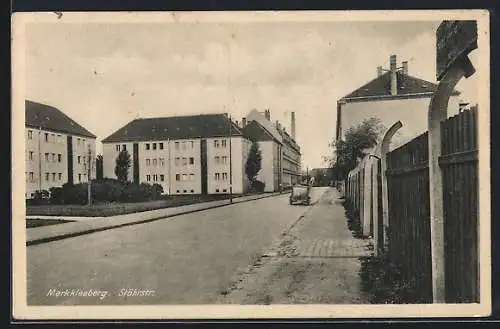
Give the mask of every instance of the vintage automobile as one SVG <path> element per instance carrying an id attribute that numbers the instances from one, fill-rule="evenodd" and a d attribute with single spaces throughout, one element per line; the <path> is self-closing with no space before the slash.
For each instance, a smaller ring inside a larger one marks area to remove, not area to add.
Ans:
<path id="1" fill-rule="evenodd" d="M 295 185 L 292 187 L 292 191 L 289 200 L 290 205 L 297 204 L 301 204 L 310 205 L 311 201 L 310 192 L 310 186 L 308 185 Z"/>

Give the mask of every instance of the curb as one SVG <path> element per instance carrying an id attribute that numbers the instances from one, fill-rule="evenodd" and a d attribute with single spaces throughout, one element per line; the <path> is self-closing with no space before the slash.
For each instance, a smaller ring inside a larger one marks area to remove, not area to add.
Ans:
<path id="1" fill-rule="evenodd" d="M 36 245 L 45 243 L 79 236 L 103 231 L 112 229 L 117 228 L 147 223 L 163 219 L 175 217 L 181 215 L 189 214 L 198 212 L 232 205 L 240 203 L 248 202 L 275 196 L 286 195 L 286 193 L 281 193 L 279 194 L 274 194 L 261 196 L 254 199 L 246 200 L 230 203 L 218 205 L 210 206 L 206 208 L 182 211 L 181 212 L 169 215 L 165 215 L 148 219 L 140 220 L 139 221 L 126 223 L 91 229 L 70 233 L 58 235 L 27 241 L 26 242 L 26 246 Z"/>

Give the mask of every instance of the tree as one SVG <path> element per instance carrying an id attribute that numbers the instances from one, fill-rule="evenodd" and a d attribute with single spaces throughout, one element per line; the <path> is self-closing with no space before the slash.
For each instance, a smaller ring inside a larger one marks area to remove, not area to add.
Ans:
<path id="1" fill-rule="evenodd" d="M 362 160 L 367 154 L 366 150 L 375 147 L 385 131 L 385 128 L 381 123 L 380 119 L 373 117 L 366 119 L 361 123 L 346 130 L 344 139 L 338 140 L 330 145 L 335 147 L 335 151 L 336 158 L 332 167 L 335 167 L 340 173 L 341 178 L 346 179 L 348 172 L 356 167 L 360 160 Z"/>
<path id="2" fill-rule="evenodd" d="M 118 180 L 123 183 L 128 181 L 128 171 L 131 165 L 131 163 L 130 165 L 131 160 L 130 156 L 127 150 L 122 150 L 118 155 L 117 160 L 116 158 L 115 174 Z"/>
<path id="3" fill-rule="evenodd" d="M 245 172 L 248 178 L 252 183 L 255 182 L 257 174 L 258 174 L 261 169 L 261 164 L 262 158 L 261 151 L 260 149 L 257 141 L 253 140 L 252 143 L 246 163 L 245 168 Z"/>
<path id="4" fill-rule="evenodd" d="M 103 156 L 99 154 L 96 158 L 96 177 L 97 181 L 102 181 L 103 179 Z"/>

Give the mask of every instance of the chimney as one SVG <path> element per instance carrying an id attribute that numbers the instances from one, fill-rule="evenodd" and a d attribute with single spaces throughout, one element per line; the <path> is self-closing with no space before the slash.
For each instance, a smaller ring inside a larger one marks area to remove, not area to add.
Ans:
<path id="1" fill-rule="evenodd" d="M 403 61 L 402 64 L 402 71 L 404 75 L 408 75 L 408 63 L 407 61 Z"/>
<path id="2" fill-rule="evenodd" d="M 235 120 L 235 122 L 236 126 L 240 127 L 238 120 Z"/>
<path id="3" fill-rule="evenodd" d="M 281 127 L 279 122 L 277 119 L 275 122 L 275 126 L 278 131 L 280 131 Z"/>
<path id="4" fill-rule="evenodd" d="M 380 77 L 383 73 L 383 71 L 382 66 L 378 66 L 377 69 L 377 76 Z"/>
<path id="5" fill-rule="evenodd" d="M 245 128 L 247 123 L 246 118 L 245 116 L 243 119 L 242 117 L 242 127 Z"/>
<path id="6" fill-rule="evenodd" d="M 265 115 L 266 119 L 270 121 L 270 110 L 268 109 L 265 110 Z"/>
<path id="7" fill-rule="evenodd" d="M 396 64 L 396 55 L 391 55 L 390 58 L 390 62 L 391 82 L 391 95 L 397 95 L 397 78 L 396 69 L 397 71 Z"/>
<path id="8" fill-rule="evenodd" d="M 295 112 L 291 112 L 291 137 L 295 140 L 296 127 L 295 116 Z"/>

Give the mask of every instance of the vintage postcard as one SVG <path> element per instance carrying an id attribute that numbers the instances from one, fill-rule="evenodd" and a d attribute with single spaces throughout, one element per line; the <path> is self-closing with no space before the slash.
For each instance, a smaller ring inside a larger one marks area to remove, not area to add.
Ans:
<path id="1" fill-rule="evenodd" d="M 20 320 L 111 319 L 399 318 L 487 316 L 491 310 L 489 119 L 489 13 L 485 10 L 421 11 L 186 12 L 93 12 L 15 13 L 12 17 L 13 108 L 12 133 L 13 317 Z"/>

